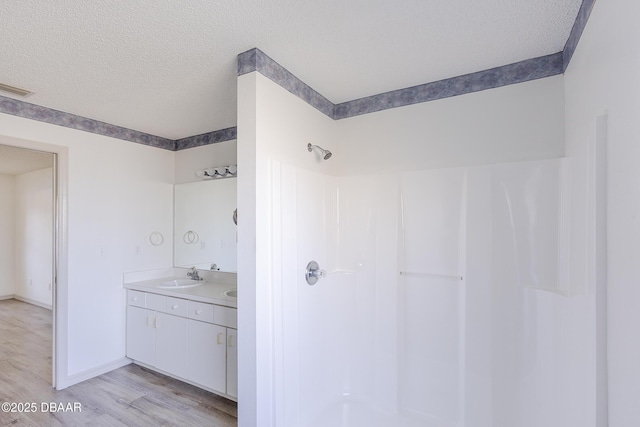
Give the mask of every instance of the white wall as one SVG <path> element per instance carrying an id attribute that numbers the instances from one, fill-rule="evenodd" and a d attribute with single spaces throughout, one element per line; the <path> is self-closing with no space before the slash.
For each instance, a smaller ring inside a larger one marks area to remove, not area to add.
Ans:
<path id="1" fill-rule="evenodd" d="M 202 178 L 196 176 L 195 171 L 211 167 L 237 165 L 237 140 L 232 140 L 178 151 L 175 154 L 175 183 L 180 184 L 190 182 L 202 181 Z"/>
<path id="2" fill-rule="evenodd" d="M 334 149 L 333 121 L 257 72 L 238 77 L 238 255 L 239 329 L 243 330 L 239 344 L 242 349 L 239 356 L 239 421 L 241 426 L 263 426 L 274 425 L 274 408 L 273 382 L 274 378 L 273 341 L 273 294 L 271 264 L 271 214 L 270 197 L 271 179 L 270 162 L 274 160 L 292 164 L 305 163 L 306 168 L 320 170 L 322 163 L 314 154 L 307 152 L 307 143 L 318 144 L 330 149 Z"/>
<path id="3" fill-rule="evenodd" d="M 580 151 L 593 137 L 596 118 L 606 113 L 608 120 L 607 128 L 608 158 L 607 212 L 608 256 L 607 296 L 609 392 L 609 427 L 622 427 L 640 424 L 640 406 L 637 399 L 640 394 L 640 342 L 633 332 L 640 323 L 640 287 L 638 283 L 637 261 L 640 255 L 640 223 L 637 218 L 640 207 L 640 181 L 637 176 L 640 162 L 640 79 L 640 52 L 637 48 L 637 42 L 640 38 L 640 28 L 637 24 L 637 18 L 640 14 L 640 3 L 630 0 L 610 0 L 603 2 L 596 2 L 587 26 L 565 75 L 566 103 L 566 134 L 568 151 Z"/>
<path id="4" fill-rule="evenodd" d="M 67 260 L 59 272 L 57 321 L 63 335 L 58 337 L 61 343 L 58 356 L 60 363 L 58 386 L 62 387 L 100 373 L 125 362 L 125 293 L 122 287 L 122 272 L 168 267 L 172 264 L 172 186 L 174 178 L 174 153 L 169 151 L 8 115 L 0 114 L 0 143 L 59 153 L 61 188 L 64 220 L 66 224 L 61 240 L 67 242 L 68 252 L 62 256 Z M 149 243 L 149 234 L 155 231 L 162 233 L 165 238 L 164 245 L 156 247 Z"/>
<path id="5" fill-rule="evenodd" d="M 268 346 L 264 349 L 260 349 L 264 344 L 258 344 L 259 335 L 266 333 L 268 344 L 272 327 L 267 316 L 259 325 L 257 308 L 260 294 L 257 279 L 257 240 L 256 233 L 258 214 L 257 209 L 257 191 L 256 187 L 258 176 L 256 168 L 257 156 L 257 125 L 256 121 L 257 77 L 255 72 L 237 78 L 237 102 L 238 136 L 237 145 L 238 167 L 246 171 L 239 175 L 237 182 L 238 188 L 237 201 L 239 214 L 238 219 L 238 273 L 237 284 L 238 292 L 241 297 L 238 302 L 238 326 L 243 332 L 239 337 L 238 347 L 243 349 L 238 352 L 238 423 L 240 427 L 262 426 L 272 426 L 273 422 L 269 407 L 273 407 L 275 398 L 269 384 L 262 386 L 262 390 L 258 390 L 260 383 L 271 380 L 262 367 L 273 368 L 272 361 L 269 357 L 270 351 Z M 266 414 L 270 416 L 259 424 L 258 419 Z M 261 305 L 268 310 L 271 305 L 268 301 Z M 258 355 L 259 348 L 262 356 Z"/>
<path id="6" fill-rule="evenodd" d="M 14 293 L 14 235 L 13 231 L 14 227 L 15 180 L 14 176 L 0 174 L 0 298 L 5 297 L 11 297 Z"/>
<path id="7" fill-rule="evenodd" d="M 15 295 L 24 300 L 48 307 L 52 307 L 53 248 L 53 168 L 41 170 L 17 175 L 15 179 L 15 226 L 14 230 L 15 248 Z"/>
<path id="8" fill-rule="evenodd" d="M 449 98 L 354 117 L 336 121 L 336 140 L 329 143 L 334 154 L 330 167 L 349 175 L 407 170 L 416 170 L 552 158 L 564 155 L 564 121 L 563 76 L 547 78 Z"/>

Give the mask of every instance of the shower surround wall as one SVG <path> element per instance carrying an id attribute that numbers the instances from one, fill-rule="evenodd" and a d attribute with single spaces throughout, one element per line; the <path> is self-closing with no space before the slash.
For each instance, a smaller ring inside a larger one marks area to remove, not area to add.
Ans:
<path id="1" fill-rule="evenodd" d="M 334 121 L 255 71 L 238 77 L 238 162 L 245 172 L 238 178 L 239 208 L 245 225 L 239 229 L 239 276 L 241 324 L 253 332 L 245 335 L 240 363 L 256 369 L 240 371 L 240 384 L 257 384 L 240 390 L 239 402 L 257 411 L 244 410 L 240 423 L 247 426 L 362 425 L 506 427 L 594 425 L 595 390 L 595 296 L 584 276 L 586 258 L 584 229 L 573 233 L 570 224 L 589 225 L 588 187 L 582 179 L 588 157 L 564 158 L 563 82 L 560 76 L 447 99 Z M 311 288 L 303 279 L 305 264 L 314 258 L 330 275 Z M 332 150 L 333 157 L 325 162 L 305 149 L 308 142 Z"/>

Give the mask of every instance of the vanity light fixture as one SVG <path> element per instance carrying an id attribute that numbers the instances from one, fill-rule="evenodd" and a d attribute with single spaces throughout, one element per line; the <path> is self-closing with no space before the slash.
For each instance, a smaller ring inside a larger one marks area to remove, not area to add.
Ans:
<path id="1" fill-rule="evenodd" d="M 237 166 L 233 165 L 229 166 L 213 167 L 195 171 L 197 176 L 203 179 L 226 178 L 233 177 L 237 176 Z"/>

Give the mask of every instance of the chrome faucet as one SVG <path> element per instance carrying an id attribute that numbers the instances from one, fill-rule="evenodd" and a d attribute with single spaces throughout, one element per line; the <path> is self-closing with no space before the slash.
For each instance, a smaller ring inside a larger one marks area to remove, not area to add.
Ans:
<path id="1" fill-rule="evenodd" d="M 199 275 L 199 274 L 198 270 L 194 267 L 192 267 L 190 272 L 187 273 L 187 276 L 191 278 L 193 280 L 199 281 L 203 280 Z"/>

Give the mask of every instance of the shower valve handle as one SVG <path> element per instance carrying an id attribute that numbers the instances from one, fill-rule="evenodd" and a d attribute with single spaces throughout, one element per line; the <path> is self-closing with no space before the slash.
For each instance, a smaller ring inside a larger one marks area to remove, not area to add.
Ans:
<path id="1" fill-rule="evenodd" d="M 326 277 L 326 272 L 320 269 L 319 264 L 315 261 L 310 261 L 307 266 L 305 272 L 305 279 L 309 285 L 315 285 L 319 279 Z"/>

